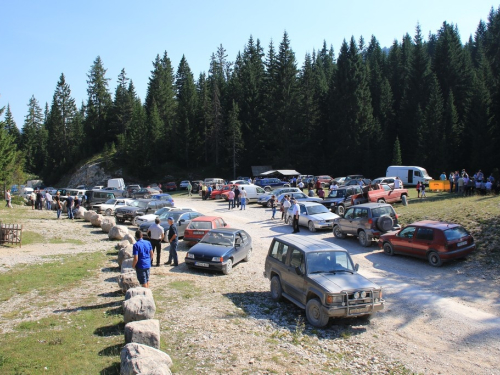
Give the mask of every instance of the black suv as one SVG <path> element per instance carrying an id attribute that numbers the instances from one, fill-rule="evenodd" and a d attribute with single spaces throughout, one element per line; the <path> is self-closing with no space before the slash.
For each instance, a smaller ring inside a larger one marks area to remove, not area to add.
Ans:
<path id="1" fill-rule="evenodd" d="M 130 221 L 133 225 L 137 225 L 135 218 L 139 216 L 145 215 L 149 213 L 153 213 L 157 210 L 161 208 L 165 207 L 169 205 L 168 201 L 153 199 L 139 199 L 134 201 L 129 205 L 121 207 L 115 209 L 115 216 L 118 223 L 122 223 L 126 221 Z"/>
<path id="2" fill-rule="evenodd" d="M 378 239 L 382 233 L 394 230 L 398 230 L 402 227 L 398 223 L 398 218 L 394 209 L 390 204 L 382 203 L 367 203 L 351 207 L 345 212 L 344 216 L 334 220 L 333 225 L 333 234 L 338 238 L 345 238 L 348 234 L 357 236 L 361 246 L 368 247 L 372 245 L 372 239 Z"/>
<path id="3" fill-rule="evenodd" d="M 359 194 L 363 194 L 363 190 L 358 184 L 353 186 L 342 186 L 335 190 L 330 191 L 328 195 L 320 202 L 333 212 L 341 216 L 345 213 L 346 208 L 350 207 L 352 205 L 353 197 Z M 361 195 L 359 199 L 362 199 Z M 366 201 L 366 198 L 363 200 Z"/>
<path id="4" fill-rule="evenodd" d="M 278 302 L 284 297 L 306 311 L 306 317 L 310 324 L 316 327 L 325 327 L 331 317 L 348 317 L 369 316 L 374 312 L 382 310 L 385 302 L 382 298 L 382 288 L 364 277 L 357 273 L 359 265 L 354 265 L 350 256 L 344 248 L 325 241 L 294 235 L 286 235 L 275 238 L 271 244 L 266 260 L 264 276 L 270 279 L 271 297 Z"/>

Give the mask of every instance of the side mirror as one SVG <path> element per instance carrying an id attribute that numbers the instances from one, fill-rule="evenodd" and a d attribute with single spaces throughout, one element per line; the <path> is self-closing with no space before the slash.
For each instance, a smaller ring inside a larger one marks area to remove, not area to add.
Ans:
<path id="1" fill-rule="evenodd" d="M 354 268 L 354 269 L 357 273 L 359 269 L 359 264 L 356 264 Z"/>
<path id="2" fill-rule="evenodd" d="M 302 275 L 302 271 L 301 271 L 300 267 L 295 267 L 295 271 L 297 275 Z"/>

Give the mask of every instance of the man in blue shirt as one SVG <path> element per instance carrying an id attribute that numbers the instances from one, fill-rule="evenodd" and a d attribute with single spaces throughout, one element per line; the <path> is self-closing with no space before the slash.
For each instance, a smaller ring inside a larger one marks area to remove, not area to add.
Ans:
<path id="1" fill-rule="evenodd" d="M 178 233 L 176 225 L 175 225 L 173 217 L 169 217 L 168 219 L 168 223 L 170 226 L 168 230 L 168 234 L 167 238 L 170 245 L 169 250 L 169 257 L 167 262 L 166 265 L 171 265 L 173 260 L 173 266 L 178 266 L 178 258 L 176 248 L 177 250 L 178 238 Z"/>
<path id="2" fill-rule="evenodd" d="M 140 230 L 136 230 L 135 236 L 137 241 L 133 246 L 133 262 L 132 267 L 136 269 L 137 278 L 142 287 L 149 287 L 149 278 L 151 265 L 153 256 L 153 252 L 151 244 L 149 241 L 144 241 L 142 233 Z"/>
<path id="3" fill-rule="evenodd" d="M 68 214 L 68 218 L 72 220 L 74 219 L 73 212 L 74 202 L 74 198 L 70 195 L 69 195 L 66 201 L 67 212 Z"/>

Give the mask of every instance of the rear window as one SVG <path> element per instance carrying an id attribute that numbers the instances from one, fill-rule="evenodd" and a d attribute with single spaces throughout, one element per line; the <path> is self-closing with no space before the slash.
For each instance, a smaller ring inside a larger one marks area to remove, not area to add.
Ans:
<path id="1" fill-rule="evenodd" d="M 457 240 L 455 239 L 459 239 L 462 237 L 467 236 L 470 234 L 462 227 L 454 227 L 456 228 L 451 228 L 444 231 L 445 236 L 448 241 Z"/>
<path id="2" fill-rule="evenodd" d="M 212 229 L 212 225 L 211 222 L 203 221 L 201 221 L 197 222 L 193 221 L 189 224 L 188 228 L 191 229 L 199 229 L 208 230 Z"/>
<path id="3" fill-rule="evenodd" d="M 380 207 L 372 209 L 372 216 L 373 218 L 377 218 L 382 216 L 385 215 L 389 215 L 393 217 L 395 216 L 394 209 L 393 211 L 392 206 L 387 206 L 383 207 Z"/>
<path id="4" fill-rule="evenodd" d="M 283 263 L 285 262 L 287 253 L 288 251 L 288 245 L 286 245 L 278 241 L 275 241 L 272 248 L 270 255 L 272 257 Z"/>

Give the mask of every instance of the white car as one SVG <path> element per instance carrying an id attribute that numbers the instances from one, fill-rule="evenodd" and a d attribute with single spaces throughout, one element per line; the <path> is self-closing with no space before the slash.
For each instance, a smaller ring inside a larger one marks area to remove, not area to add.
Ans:
<path id="1" fill-rule="evenodd" d="M 153 221 L 155 220 L 155 218 L 167 212 L 172 211 L 182 210 L 187 211 L 195 211 L 194 209 L 187 207 L 164 207 L 159 209 L 153 214 L 149 214 L 136 217 L 135 220 L 138 226 L 146 222 Z"/>
<path id="2" fill-rule="evenodd" d="M 181 181 L 179 185 L 179 188 L 182 189 L 187 189 L 187 188 L 189 181 L 187 180 L 183 181 Z"/>
<path id="3" fill-rule="evenodd" d="M 113 199 L 115 198 L 107 200 L 105 203 L 94 205 L 93 204 L 92 209 L 96 211 L 98 213 L 102 213 L 107 216 L 109 216 L 113 215 L 115 208 L 123 206 L 133 202 L 133 199 Z"/>
<path id="4" fill-rule="evenodd" d="M 100 185 L 101 186 L 95 186 L 90 190 L 100 190 L 104 189 L 104 186 Z"/>

